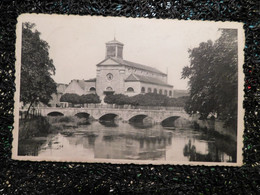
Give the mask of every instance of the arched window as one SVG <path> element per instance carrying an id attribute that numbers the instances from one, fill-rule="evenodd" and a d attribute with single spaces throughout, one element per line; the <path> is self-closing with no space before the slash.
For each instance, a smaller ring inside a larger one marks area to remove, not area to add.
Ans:
<path id="1" fill-rule="evenodd" d="M 162 89 L 160 89 L 159 92 L 159 94 L 162 94 Z"/>
<path id="2" fill-rule="evenodd" d="M 89 90 L 89 91 L 94 92 L 96 91 L 95 87 L 91 87 Z"/>
<path id="3" fill-rule="evenodd" d="M 155 93 L 157 93 L 157 89 L 155 87 L 154 92 Z"/>
<path id="4" fill-rule="evenodd" d="M 142 93 L 145 93 L 145 87 L 142 87 L 141 90 Z"/>
<path id="5" fill-rule="evenodd" d="M 167 94 L 167 90 L 166 90 L 163 92 L 165 93 L 163 94 L 167 96 L 168 92 Z"/>
<path id="6" fill-rule="evenodd" d="M 134 92 L 134 89 L 132 87 L 128 87 L 130 88 L 127 88 L 127 92 Z"/>
<path id="7" fill-rule="evenodd" d="M 151 88 L 148 88 L 148 93 L 151 93 L 152 92 Z"/>
<path id="8" fill-rule="evenodd" d="M 108 87 L 107 86 L 106 91 L 112 91 L 114 90 L 110 87 Z"/>
<path id="9" fill-rule="evenodd" d="M 172 91 L 169 91 L 169 96 L 172 96 Z"/>

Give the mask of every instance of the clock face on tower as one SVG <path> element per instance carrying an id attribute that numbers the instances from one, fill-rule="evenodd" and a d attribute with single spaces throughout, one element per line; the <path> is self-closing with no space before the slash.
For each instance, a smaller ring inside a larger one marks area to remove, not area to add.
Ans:
<path id="1" fill-rule="evenodd" d="M 109 72 L 106 76 L 109 81 L 113 79 L 113 75 L 110 73 Z"/>

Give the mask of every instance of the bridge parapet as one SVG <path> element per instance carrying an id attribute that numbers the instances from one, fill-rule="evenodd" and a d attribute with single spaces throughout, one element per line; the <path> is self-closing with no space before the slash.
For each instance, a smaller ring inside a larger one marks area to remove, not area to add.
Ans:
<path id="1" fill-rule="evenodd" d="M 167 118 L 174 116 L 177 116 L 182 117 L 188 119 L 189 115 L 182 109 L 174 110 L 162 110 L 142 109 L 120 108 L 89 108 L 85 107 L 81 108 L 70 108 L 72 107 L 65 108 L 51 107 L 48 107 L 44 108 L 38 108 L 42 116 L 46 116 L 51 113 L 56 112 L 63 114 L 65 116 L 74 116 L 79 113 L 87 113 L 92 117 L 95 119 L 98 119 L 104 115 L 109 114 L 113 114 L 117 115 L 123 120 L 128 121 L 133 117 L 139 115 L 145 115 L 154 119 L 155 122 L 160 122 Z"/>

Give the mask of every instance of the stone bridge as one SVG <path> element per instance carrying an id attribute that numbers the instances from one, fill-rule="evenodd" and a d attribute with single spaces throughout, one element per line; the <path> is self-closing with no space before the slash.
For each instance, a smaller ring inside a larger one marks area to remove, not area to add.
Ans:
<path id="1" fill-rule="evenodd" d="M 150 117 L 154 122 L 159 123 L 160 123 L 165 120 L 171 118 L 171 117 L 176 119 L 177 118 L 181 117 L 186 119 L 190 119 L 189 115 L 182 109 L 184 108 L 179 108 L 168 110 L 158 110 L 146 109 L 148 110 L 142 109 L 129 109 L 119 108 L 121 109 L 113 108 L 69 108 L 47 107 L 45 108 L 39 108 L 39 112 L 40 112 L 42 116 L 50 116 L 54 115 L 71 116 L 76 116 L 80 114 L 84 114 L 97 120 L 102 119 L 102 117 L 109 115 L 115 118 L 116 117 L 124 121 L 130 121 L 136 118 L 141 118 L 141 120 L 147 117 Z"/>

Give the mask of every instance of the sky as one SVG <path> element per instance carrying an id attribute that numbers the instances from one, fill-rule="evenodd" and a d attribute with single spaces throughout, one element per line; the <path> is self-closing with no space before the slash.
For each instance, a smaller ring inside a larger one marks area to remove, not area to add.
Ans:
<path id="1" fill-rule="evenodd" d="M 168 71 L 168 83 L 174 86 L 174 89 L 187 89 L 188 80 L 181 79 L 181 74 L 183 67 L 189 65 L 189 55 L 188 50 L 199 46 L 200 43 L 209 40 L 215 41 L 220 35 L 219 28 L 222 22 L 187 21 L 173 20 L 115 17 L 89 16 L 78 16 L 33 14 L 23 17 L 23 21 L 37 24 L 35 28 L 41 33 L 41 39 L 47 41 L 50 47 L 49 52 L 56 68 L 56 73 L 53 77 L 57 83 L 64 83 L 68 84 L 72 79 L 88 79 L 96 77 L 96 64 L 105 59 L 105 43 L 115 38 L 124 44 L 123 55 L 124 59 L 130 61 L 153 67 L 165 73 Z"/>

